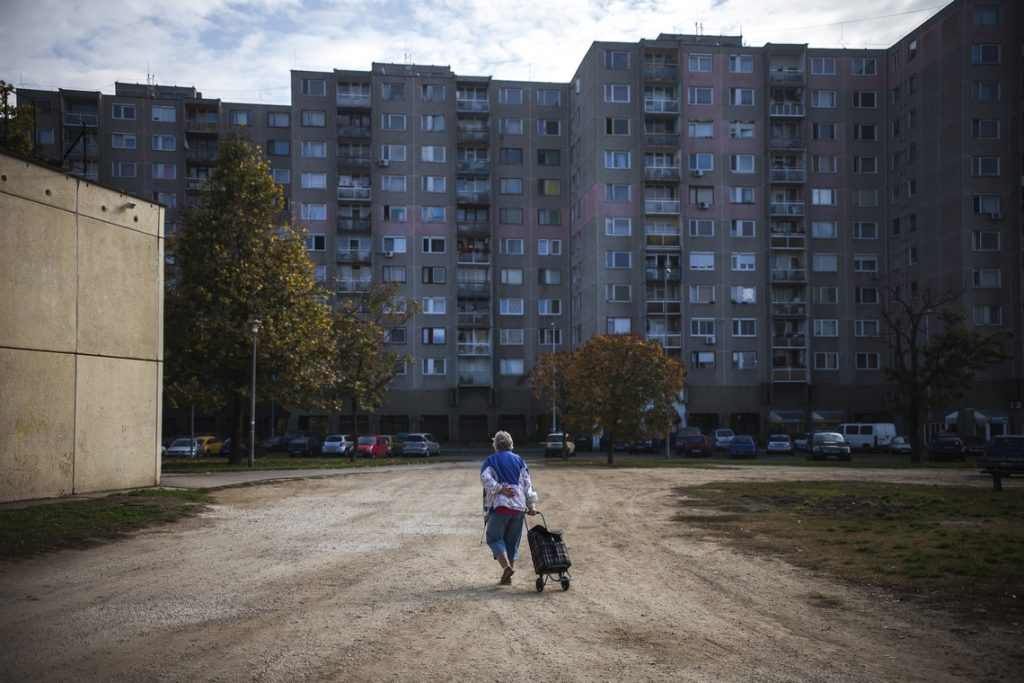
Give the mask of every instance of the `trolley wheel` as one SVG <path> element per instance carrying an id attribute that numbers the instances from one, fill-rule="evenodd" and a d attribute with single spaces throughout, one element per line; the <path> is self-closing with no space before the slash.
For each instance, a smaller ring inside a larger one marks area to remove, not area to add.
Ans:
<path id="1" fill-rule="evenodd" d="M 561 586 L 563 591 L 568 591 L 570 587 L 570 579 L 566 578 L 562 578 L 561 581 Z"/>
<path id="2" fill-rule="evenodd" d="M 537 592 L 542 592 L 544 588 L 544 579 L 545 578 L 541 577 L 536 580 L 536 588 Z"/>

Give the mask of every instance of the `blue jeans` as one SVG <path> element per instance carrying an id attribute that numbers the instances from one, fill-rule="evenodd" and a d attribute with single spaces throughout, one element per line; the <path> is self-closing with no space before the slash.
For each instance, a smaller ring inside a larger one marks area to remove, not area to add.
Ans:
<path id="1" fill-rule="evenodd" d="M 492 513 L 488 517 L 486 529 L 486 542 L 491 549 L 495 557 L 505 552 L 510 561 L 516 561 L 518 557 L 518 550 L 524 526 L 524 513 L 519 513 L 515 515 L 503 515 Z"/>

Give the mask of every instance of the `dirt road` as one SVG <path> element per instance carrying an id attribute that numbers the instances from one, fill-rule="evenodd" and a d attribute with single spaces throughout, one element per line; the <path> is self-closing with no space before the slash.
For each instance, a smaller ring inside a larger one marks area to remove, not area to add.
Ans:
<path id="1" fill-rule="evenodd" d="M 1019 670 L 1005 657 L 988 658 L 987 646 L 1010 635 L 975 626 L 965 630 L 944 614 L 921 610 L 876 591 L 855 589 L 773 559 L 742 554 L 673 519 L 684 504 L 677 488 L 713 480 L 815 478 L 964 481 L 963 472 L 762 468 L 610 471 L 533 467 L 534 477 L 549 524 L 565 530 L 574 561 L 572 588 L 564 593 L 556 584 L 537 594 L 524 537 L 522 562 L 511 587 L 498 587 L 498 569 L 481 540 L 480 496 L 476 465 L 467 463 L 277 483 L 217 491 L 215 507 L 200 517 L 103 546 L 0 565 L 0 680 L 22 681 L 930 681 L 1018 680 Z"/>

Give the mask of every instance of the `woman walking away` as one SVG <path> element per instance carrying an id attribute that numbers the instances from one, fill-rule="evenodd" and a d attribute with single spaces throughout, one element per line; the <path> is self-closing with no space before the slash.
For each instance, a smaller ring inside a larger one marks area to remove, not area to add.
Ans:
<path id="1" fill-rule="evenodd" d="M 535 515 L 538 511 L 534 507 L 537 500 L 527 465 L 520 456 L 512 452 L 513 444 L 511 436 L 506 431 L 497 431 L 492 441 L 494 453 L 485 460 L 481 468 L 480 478 L 483 486 L 486 540 L 502 570 L 500 585 L 510 585 L 524 525 L 523 514 Z"/>

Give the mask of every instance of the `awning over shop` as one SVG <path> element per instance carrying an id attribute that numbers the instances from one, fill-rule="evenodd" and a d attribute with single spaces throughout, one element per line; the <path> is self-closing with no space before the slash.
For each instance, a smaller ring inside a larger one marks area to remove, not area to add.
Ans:
<path id="1" fill-rule="evenodd" d="M 803 411 L 793 411 L 779 410 L 777 411 L 771 411 L 769 415 L 769 423 L 795 424 L 799 424 L 803 422 Z"/>
<path id="2" fill-rule="evenodd" d="M 989 417 L 975 410 L 971 416 L 976 424 L 985 424 L 989 422 Z M 949 424 L 956 424 L 959 420 L 959 411 L 953 411 L 945 416 L 944 423 Z"/>
<path id="3" fill-rule="evenodd" d="M 843 420 L 843 412 L 840 410 L 814 410 L 811 415 L 811 421 L 818 423 L 841 423 Z"/>

